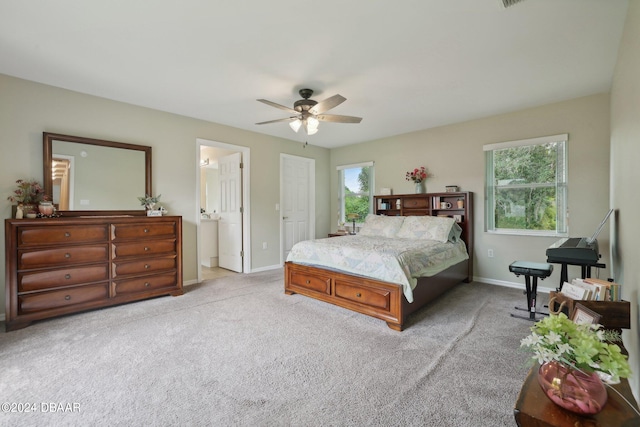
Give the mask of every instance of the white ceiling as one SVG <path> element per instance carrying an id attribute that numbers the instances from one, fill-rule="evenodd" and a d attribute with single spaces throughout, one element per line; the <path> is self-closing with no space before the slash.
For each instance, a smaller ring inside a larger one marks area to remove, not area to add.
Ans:
<path id="1" fill-rule="evenodd" d="M 94 95 L 324 147 L 336 147 L 507 112 L 610 90 L 628 0 L 526 0 L 504 9 L 501 0 L 116 0 L 103 1 L 69 0 L 42 1 L 6 0 L 0 1 L 0 73 Z M 327 113 L 364 117 L 360 124 L 321 123 L 317 135 L 295 134 L 285 122 L 258 126 L 254 123 L 286 117 L 288 113 L 255 101 L 260 97 L 289 107 L 299 98 L 298 89 L 313 88 L 317 102 L 338 93 L 348 100 Z"/>

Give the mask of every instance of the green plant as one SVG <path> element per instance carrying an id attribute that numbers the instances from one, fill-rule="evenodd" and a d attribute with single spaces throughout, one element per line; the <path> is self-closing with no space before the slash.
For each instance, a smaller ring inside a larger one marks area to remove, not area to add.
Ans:
<path id="1" fill-rule="evenodd" d="M 38 202 L 44 198 L 44 190 L 38 181 L 34 180 L 28 180 L 18 179 L 16 183 L 18 187 L 7 199 L 13 203 L 33 204 Z"/>
<path id="2" fill-rule="evenodd" d="M 147 194 L 146 193 L 144 197 L 138 197 L 138 199 L 141 203 L 141 205 L 146 207 L 147 209 L 151 210 L 159 200 L 161 196 L 161 195 L 156 196 L 154 197 Z"/>
<path id="3" fill-rule="evenodd" d="M 527 337 L 521 340 L 521 347 L 527 347 L 535 353 L 532 359 L 540 363 L 556 361 L 586 372 L 596 372 L 603 380 L 611 382 L 618 382 L 620 378 L 627 378 L 631 372 L 626 356 L 622 354 L 619 346 L 608 342 L 619 338 L 619 334 L 602 330 L 600 325 L 575 323 L 563 313 L 551 315 L 535 323 L 531 328 L 532 333 Z"/>

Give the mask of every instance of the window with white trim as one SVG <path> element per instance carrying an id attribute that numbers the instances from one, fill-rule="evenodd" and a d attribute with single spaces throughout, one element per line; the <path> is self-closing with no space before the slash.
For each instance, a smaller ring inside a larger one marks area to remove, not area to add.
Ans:
<path id="1" fill-rule="evenodd" d="M 555 236 L 567 236 L 567 148 L 568 134 L 544 137 L 485 145 L 486 173 L 486 200 L 485 225 L 487 231 L 508 234 Z"/>
<path id="2" fill-rule="evenodd" d="M 373 212 L 374 167 L 374 162 L 365 162 L 361 163 L 339 166 L 337 168 L 339 175 L 339 203 L 338 222 L 351 224 L 350 214 L 357 215 L 356 223 L 362 223 L 368 213 Z"/>

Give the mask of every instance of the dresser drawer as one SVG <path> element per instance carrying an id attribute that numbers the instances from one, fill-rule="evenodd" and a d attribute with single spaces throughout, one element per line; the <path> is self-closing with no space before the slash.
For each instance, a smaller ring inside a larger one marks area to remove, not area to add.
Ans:
<path id="1" fill-rule="evenodd" d="M 61 266 L 75 264 L 99 262 L 105 262 L 109 260 L 108 247 L 107 243 L 102 245 L 78 246 L 72 246 L 61 248 L 55 248 L 36 250 L 18 250 L 18 270 Z"/>
<path id="2" fill-rule="evenodd" d="M 176 257 L 165 257 L 163 258 L 155 258 L 131 261 L 132 262 L 113 262 L 113 278 L 115 278 L 126 275 L 131 275 L 157 272 L 174 269 L 177 267 Z"/>
<path id="3" fill-rule="evenodd" d="M 156 223 L 121 224 L 112 224 L 112 239 L 115 240 L 131 239 L 152 238 L 156 238 L 165 237 L 170 238 L 176 236 L 176 222 L 160 222 Z"/>
<path id="4" fill-rule="evenodd" d="M 290 286 L 298 287 L 328 295 L 331 293 L 331 278 L 324 276 L 311 274 L 304 272 L 297 272 L 295 271 L 290 273 Z"/>
<path id="5" fill-rule="evenodd" d="M 61 290 L 22 295 L 18 297 L 19 310 L 19 314 L 25 314 L 77 305 L 92 302 L 98 302 L 108 299 L 108 284 L 103 284 L 83 286 Z"/>
<path id="6" fill-rule="evenodd" d="M 389 310 L 391 309 L 391 292 L 388 290 L 364 286 L 336 279 L 335 284 L 335 297 L 378 309 Z"/>
<path id="7" fill-rule="evenodd" d="M 114 259 L 122 257 L 141 256 L 149 256 L 169 254 L 176 254 L 176 239 L 171 239 L 169 240 L 161 240 L 132 242 L 121 242 L 112 244 L 112 258 Z"/>
<path id="8" fill-rule="evenodd" d="M 18 273 L 18 292 L 27 292 L 40 290 L 71 285 L 76 285 L 85 283 L 105 281 L 109 279 L 109 271 L 107 262 L 103 264 L 79 267 L 23 273 Z"/>
<path id="9" fill-rule="evenodd" d="M 108 240 L 108 226 L 106 225 L 56 226 L 18 228 L 18 247 L 34 245 L 41 246 L 47 245 L 66 244 L 84 243 L 105 242 Z"/>
<path id="10" fill-rule="evenodd" d="M 166 274 L 162 274 L 133 279 L 123 280 L 117 280 L 113 282 L 114 296 L 116 296 L 145 292 L 153 290 L 173 287 L 177 287 L 176 273 L 170 273 Z"/>

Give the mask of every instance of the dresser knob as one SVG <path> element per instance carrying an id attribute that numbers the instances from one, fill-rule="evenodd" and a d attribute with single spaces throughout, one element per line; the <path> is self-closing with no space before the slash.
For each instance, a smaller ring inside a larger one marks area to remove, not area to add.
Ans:
<path id="1" fill-rule="evenodd" d="M 71 300 L 71 296 L 69 295 L 67 295 L 63 298 L 68 301 Z"/>
<path id="2" fill-rule="evenodd" d="M 144 233 L 148 233 L 149 230 L 145 228 L 144 231 Z"/>
<path id="3" fill-rule="evenodd" d="M 66 237 L 70 237 L 71 236 L 70 232 L 65 232 L 64 235 Z"/>
<path id="4" fill-rule="evenodd" d="M 306 284 L 310 284 L 310 280 L 306 280 Z"/>
<path id="5" fill-rule="evenodd" d="M 71 258 L 71 254 L 69 253 L 65 253 L 65 258 Z"/>
<path id="6" fill-rule="evenodd" d="M 356 293 L 356 297 L 360 298 L 361 297 L 361 293 Z"/>
<path id="7" fill-rule="evenodd" d="M 145 264 L 144 268 L 147 269 L 151 268 L 150 267 L 150 266 L 151 265 Z"/>
<path id="8" fill-rule="evenodd" d="M 144 247 L 144 251 L 148 251 L 151 249 L 148 247 Z"/>
<path id="9" fill-rule="evenodd" d="M 70 279 L 71 277 L 71 275 L 69 274 L 65 274 L 65 279 Z"/>
<path id="10" fill-rule="evenodd" d="M 150 283 L 149 282 L 145 282 L 144 285 L 145 287 L 149 287 L 150 285 Z"/>

